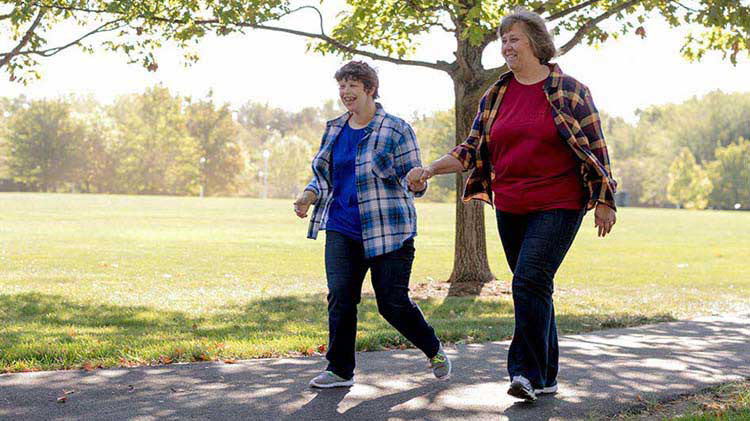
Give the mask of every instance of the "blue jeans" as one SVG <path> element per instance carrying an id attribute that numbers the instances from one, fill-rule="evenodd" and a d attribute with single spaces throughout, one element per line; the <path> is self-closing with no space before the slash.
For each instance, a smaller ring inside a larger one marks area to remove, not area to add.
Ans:
<path id="1" fill-rule="evenodd" d="M 520 215 L 496 211 L 499 232 L 507 260 L 513 274 L 512 291 L 514 304 L 515 328 L 508 354 L 508 371 L 511 378 L 518 375 L 526 377 L 535 389 L 552 386 L 557 383 L 559 351 L 553 301 L 553 282 L 555 274 L 570 247 L 581 224 L 584 211 L 556 209 Z"/>
<path id="2" fill-rule="evenodd" d="M 355 365 L 355 342 L 357 326 L 357 306 L 361 300 L 361 288 L 367 271 L 371 270 L 371 278 L 379 312 L 400 333 L 430 358 L 436 355 L 440 345 L 434 330 L 427 322 L 418 306 L 408 296 L 408 287 L 415 250 L 413 239 L 406 240 L 400 249 L 369 259 L 364 258 L 364 248 L 362 242 L 354 240 L 334 231 L 326 231 L 325 261 L 328 289 L 329 343 L 326 357 L 329 363 L 327 369 L 346 379 L 353 377 Z"/>

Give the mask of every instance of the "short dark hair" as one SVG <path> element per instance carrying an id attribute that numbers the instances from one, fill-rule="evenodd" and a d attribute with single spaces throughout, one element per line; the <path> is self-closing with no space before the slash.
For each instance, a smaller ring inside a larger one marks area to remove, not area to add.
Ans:
<path id="1" fill-rule="evenodd" d="M 556 50 L 552 36 L 547 29 L 543 18 L 538 14 L 519 6 L 514 9 L 513 12 L 504 17 L 498 30 L 498 35 L 500 37 L 509 31 L 514 24 L 518 23 L 522 23 L 523 29 L 530 42 L 533 53 L 539 60 L 541 64 L 547 64 L 556 54 Z"/>
<path id="2" fill-rule="evenodd" d="M 343 80 L 350 80 L 362 82 L 366 91 L 368 91 L 374 88 L 373 97 L 375 100 L 379 97 L 378 93 L 379 81 L 376 71 L 366 63 L 361 61 L 350 61 L 336 71 L 334 77 L 339 82 Z"/>

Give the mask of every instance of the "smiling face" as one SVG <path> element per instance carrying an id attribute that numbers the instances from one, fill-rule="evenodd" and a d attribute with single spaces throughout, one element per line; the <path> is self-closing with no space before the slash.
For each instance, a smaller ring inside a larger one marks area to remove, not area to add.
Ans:
<path id="1" fill-rule="evenodd" d="M 529 39 L 523 27 L 523 23 L 514 23 L 510 29 L 501 36 L 502 48 L 501 52 L 510 69 L 516 71 L 533 64 L 540 64 L 539 59 L 535 56 Z"/>
<path id="2" fill-rule="evenodd" d="M 339 96 L 342 102 L 349 112 L 360 113 L 367 109 L 367 106 L 370 101 L 374 101 L 373 94 L 375 89 L 366 90 L 363 82 L 350 79 L 345 79 L 338 81 L 339 89 Z"/>

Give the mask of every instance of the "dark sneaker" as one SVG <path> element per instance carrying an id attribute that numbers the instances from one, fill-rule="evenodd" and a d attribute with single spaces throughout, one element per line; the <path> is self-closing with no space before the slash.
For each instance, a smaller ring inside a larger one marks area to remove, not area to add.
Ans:
<path id="1" fill-rule="evenodd" d="M 352 386 L 354 382 L 353 378 L 349 379 L 349 380 L 342 378 L 330 371 L 325 371 L 310 381 L 309 386 L 319 388 L 324 388 L 345 387 Z"/>
<path id="2" fill-rule="evenodd" d="M 535 389 L 534 391 L 535 395 L 546 394 L 553 394 L 557 392 L 558 388 L 557 383 L 553 385 L 540 389 Z"/>
<path id="3" fill-rule="evenodd" d="M 441 345 L 436 355 L 429 360 L 430 364 L 430 368 L 432 368 L 434 376 L 439 379 L 444 380 L 450 378 L 451 371 L 452 367 L 450 361 Z"/>
<path id="4" fill-rule="evenodd" d="M 514 376 L 507 393 L 510 395 L 519 399 L 522 399 L 528 402 L 534 402 L 537 398 L 535 392 L 531 385 L 530 381 L 524 377 L 519 375 L 519 376 Z"/>

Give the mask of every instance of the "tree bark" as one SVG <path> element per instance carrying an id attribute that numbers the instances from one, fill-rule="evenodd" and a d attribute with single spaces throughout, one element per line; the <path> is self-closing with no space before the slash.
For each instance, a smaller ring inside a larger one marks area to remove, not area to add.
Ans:
<path id="1" fill-rule="evenodd" d="M 489 266 L 487 255 L 483 203 L 475 200 L 465 203 L 462 199 L 465 182 L 470 172 L 456 174 L 456 217 L 453 270 L 448 282 L 452 283 L 471 282 L 484 283 L 495 279 Z M 467 63 L 451 75 L 454 83 L 455 105 L 456 144 L 462 143 L 470 131 L 476 112 L 479 101 L 491 82 L 486 76 L 486 71 L 481 68 L 481 56 Z"/>

